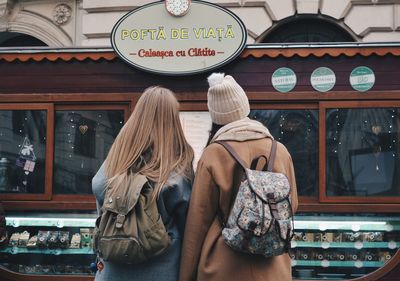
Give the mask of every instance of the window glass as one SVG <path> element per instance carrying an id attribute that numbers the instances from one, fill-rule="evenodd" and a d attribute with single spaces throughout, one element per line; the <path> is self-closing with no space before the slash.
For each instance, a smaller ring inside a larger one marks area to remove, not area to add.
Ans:
<path id="1" fill-rule="evenodd" d="M 310 196 L 317 195 L 318 191 L 318 110 L 291 110 L 252 110 L 250 114 L 250 118 L 260 121 L 269 129 L 274 138 L 284 144 L 290 153 L 294 164 L 298 194 L 302 196 Z"/>
<path id="2" fill-rule="evenodd" d="M 40 193 L 44 193 L 45 185 L 45 158 L 46 142 L 47 114 L 45 110 L 0 110 L 0 193 L 30 193 L 35 194 Z"/>
<path id="3" fill-rule="evenodd" d="M 57 194 L 91 194 L 91 180 L 103 162 L 113 142 L 123 125 L 124 121 L 124 112 L 121 110 L 56 110 L 55 135 L 55 151 L 53 188 L 53 192 Z"/>
<path id="4" fill-rule="evenodd" d="M 399 152 L 399 135 L 400 117 L 398 108 L 359 108 L 355 109 L 327 109 L 326 129 L 327 185 L 327 196 L 400 196 L 399 174 L 400 170 Z"/>

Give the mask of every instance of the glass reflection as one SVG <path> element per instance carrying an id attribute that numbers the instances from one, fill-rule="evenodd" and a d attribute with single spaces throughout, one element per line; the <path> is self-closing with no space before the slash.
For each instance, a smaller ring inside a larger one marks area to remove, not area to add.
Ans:
<path id="1" fill-rule="evenodd" d="M 357 109 L 327 109 L 327 116 L 326 125 L 327 137 L 326 141 L 327 149 L 326 153 L 327 159 L 327 196 L 400 196 L 399 178 L 395 176 L 399 171 L 399 129 L 400 121 L 399 108 L 359 108 Z"/>
<path id="2" fill-rule="evenodd" d="M 259 121 L 266 125 L 275 139 L 281 142 L 286 146 L 292 157 L 294 165 L 296 177 L 296 181 L 299 195 L 304 196 L 312 196 L 318 193 L 318 110 L 291 110 L 252 110 L 249 117 Z"/>
<path id="3" fill-rule="evenodd" d="M 91 180 L 106 157 L 109 150 L 115 138 L 122 127 L 124 122 L 124 112 L 115 110 L 92 111 L 88 110 L 84 111 L 61 111 L 56 111 L 55 134 L 55 145 L 54 178 L 53 191 L 57 194 L 91 194 Z"/>
<path id="4" fill-rule="evenodd" d="M 43 110 L 0 110 L 0 193 L 44 193 L 45 177 L 45 155 L 46 143 L 47 113 Z"/>

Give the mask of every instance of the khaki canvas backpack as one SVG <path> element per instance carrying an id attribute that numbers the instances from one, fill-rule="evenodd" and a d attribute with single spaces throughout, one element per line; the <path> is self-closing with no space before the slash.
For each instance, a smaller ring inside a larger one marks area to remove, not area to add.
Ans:
<path id="1" fill-rule="evenodd" d="M 136 174 L 130 177 L 127 188 L 107 188 L 102 209 L 102 214 L 96 221 L 96 225 L 93 236 L 93 247 L 98 256 L 102 258 L 106 261 L 128 264 L 135 264 L 143 262 L 161 254 L 167 249 L 170 244 L 170 239 L 157 208 L 157 200 L 153 199 L 153 188 L 144 175 Z"/>

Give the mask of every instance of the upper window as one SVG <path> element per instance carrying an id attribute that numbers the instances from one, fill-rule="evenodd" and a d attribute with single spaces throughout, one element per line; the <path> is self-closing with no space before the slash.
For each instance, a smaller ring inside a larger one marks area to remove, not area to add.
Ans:
<path id="1" fill-rule="evenodd" d="M 0 47 L 12 47 L 33 46 L 47 46 L 47 44 L 36 38 L 25 34 L 13 32 L 0 32 Z"/>
<path id="2" fill-rule="evenodd" d="M 295 16 L 282 21 L 267 31 L 260 41 L 260 43 L 284 43 L 307 42 L 354 42 L 355 40 L 352 35 L 341 26 L 331 21 L 316 17 L 304 16 Z"/>

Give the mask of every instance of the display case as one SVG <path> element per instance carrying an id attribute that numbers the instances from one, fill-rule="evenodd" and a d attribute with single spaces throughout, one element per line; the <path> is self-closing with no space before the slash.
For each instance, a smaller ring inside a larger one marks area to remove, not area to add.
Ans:
<path id="1" fill-rule="evenodd" d="M 290 255 L 292 259 L 293 275 L 295 279 L 318 279 L 347 280 L 364 276 L 381 268 L 395 256 L 400 244 L 400 218 L 396 216 L 356 215 L 338 216 L 333 214 L 309 214 L 295 216 L 295 230 L 291 245 Z"/>
<path id="2" fill-rule="evenodd" d="M 19 275 L 29 275 L 52 276 L 73 275 L 82 277 L 86 276 L 91 277 L 95 272 L 95 255 L 92 248 L 92 235 L 96 214 L 69 214 L 57 213 L 59 214 L 30 213 L 29 215 L 25 214 L 16 214 L 6 217 L 8 240 L 0 247 L 0 259 L 2 267 Z"/>
<path id="3" fill-rule="evenodd" d="M 290 255 L 292 259 L 293 276 L 297 279 L 347 280 L 364 276 L 381 268 L 388 262 L 393 259 L 400 245 L 400 218 L 396 216 L 379 216 L 374 215 L 352 216 L 338 216 L 334 214 L 309 214 L 296 216 L 294 221 L 295 229 L 294 237 L 291 243 Z M 72 275 L 87 279 L 94 275 L 96 270 L 95 264 L 96 256 L 92 248 L 92 235 L 96 214 L 53 214 L 28 214 L 15 214 L 6 218 L 7 230 L 9 239 L 0 249 L 0 265 L 8 270 L 18 274 L 24 274 L 46 276 L 61 276 Z"/>

